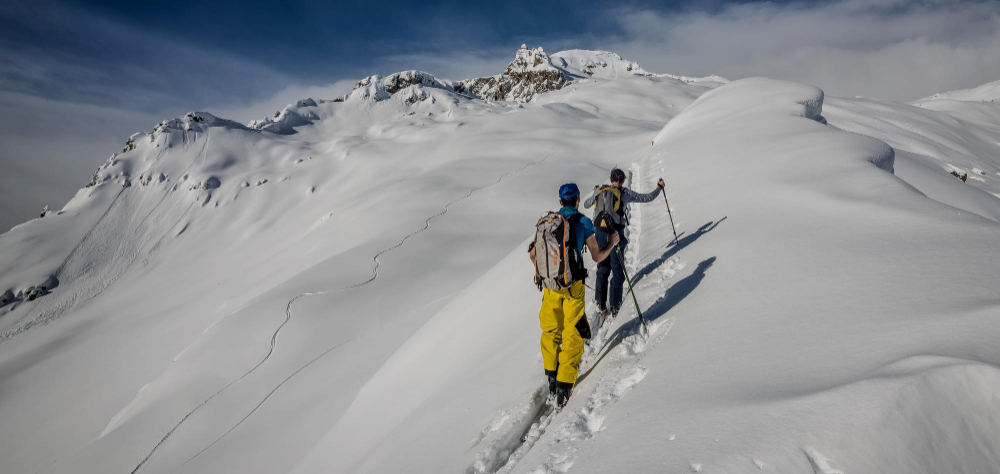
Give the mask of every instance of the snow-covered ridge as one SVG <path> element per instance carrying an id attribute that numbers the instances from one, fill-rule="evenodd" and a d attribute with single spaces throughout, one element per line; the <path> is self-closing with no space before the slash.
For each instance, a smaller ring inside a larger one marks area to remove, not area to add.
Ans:
<path id="1" fill-rule="evenodd" d="M 272 117 L 252 121 L 248 124 L 248 128 L 263 131 L 268 131 L 280 134 L 285 134 L 292 133 L 296 127 L 308 124 L 319 118 L 313 111 L 305 110 L 311 107 L 315 107 L 320 103 L 325 103 L 309 98 L 301 100 L 294 104 L 288 106 L 280 112 L 276 112 Z"/>
<path id="2" fill-rule="evenodd" d="M 120 156 L 136 150 L 142 144 L 151 144 L 157 148 L 161 146 L 156 144 L 158 140 L 163 141 L 164 151 L 178 134 L 203 133 L 213 127 L 224 127 L 234 129 L 247 130 L 245 126 L 236 122 L 219 118 L 207 112 L 196 111 L 177 118 L 162 121 L 155 126 L 151 132 L 137 132 L 128 138 L 121 152 L 112 154 L 97 170 L 92 177 L 91 182 L 87 184 L 86 188 L 95 187 L 109 181 L 114 181 L 123 187 L 128 187 L 132 185 L 133 161 L 120 161 Z M 154 182 L 163 182 L 166 178 L 165 174 L 152 172 L 147 169 L 138 176 L 138 183 L 144 186 Z"/>
<path id="3" fill-rule="evenodd" d="M 411 70 L 398 72 L 384 76 L 372 75 L 358 81 L 351 92 L 330 101 L 307 99 L 291 105 L 267 118 L 252 121 L 247 126 L 252 129 L 283 134 L 293 133 L 295 128 L 316 120 L 315 115 L 306 108 L 329 102 L 337 103 L 348 102 L 359 104 L 383 101 L 397 96 L 407 106 L 435 98 L 426 89 L 442 90 L 461 98 L 528 103 L 545 93 L 558 90 L 572 83 L 587 80 L 612 80 L 634 76 L 670 78 L 689 83 L 725 84 L 730 81 L 720 76 L 696 77 L 649 73 L 634 61 L 630 61 L 613 52 L 582 50 L 567 50 L 548 56 L 542 47 L 530 48 L 523 43 L 503 73 L 495 75 L 461 80 L 441 79 L 425 71 Z"/>
<path id="4" fill-rule="evenodd" d="M 629 61 L 614 53 L 604 51 L 570 50 L 549 55 L 540 47 L 532 48 L 522 45 L 503 73 L 497 75 L 454 81 L 439 79 L 428 73 L 420 71 L 404 71 L 384 76 L 374 75 L 359 81 L 352 92 L 340 100 L 361 99 L 383 100 L 411 86 L 428 87 L 442 89 L 470 98 L 477 98 L 495 101 L 529 102 L 542 93 L 561 89 L 570 83 L 584 79 L 611 80 L 631 76 L 655 76 L 633 61 Z M 411 100 L 422 100 L 418 92 L 408 91 Z M 677 76 L 666 76 L 693 82 L 698 80 Z"/>
<path id="5" fill-rule="evenodd" d="M 579 77 L 589 77 L 599 79 L 615 79 L 634 75 L 643 76 L 652 76 L 653 74 L 643 69 L 637 62 L 626 60 L 616 53 L 604 51 L 576 50 L 568 50 L 552 54 L 552 63 L 562 70 Z"/>
<path id="6" fill-rule="evenodd" d="M 975 102 L 992 102 L 1000 100 L 1000 80 L 984 84 L 975 88 L 938 93 L 915 102 L 918 104 L 928 101 L 937 100 L 949 100 Z"/>

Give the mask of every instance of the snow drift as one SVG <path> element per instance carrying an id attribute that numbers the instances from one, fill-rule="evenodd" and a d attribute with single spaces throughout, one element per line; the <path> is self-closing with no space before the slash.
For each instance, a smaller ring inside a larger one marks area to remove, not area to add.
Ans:
<path id="1" fill-rule="evenodd" d="M 0 455 L 10 472 L 734 472 L 763 469 L 778 472 L 988 472 L 1000 464 L 997 393 L 998 224 L 989 179 L 999 138 L 990 104 L 895 104 L 827 97 L 815 87 L 766 79 L 729 81 L 657 75 L 611 53 L 572 51 L 552 54 L 523 48 L 487 95 L 417 71 L 365 79 L 346 97 L 305 99 L 248 127 L 197 111 L 132 136 L 65 208 L 0 235 L 0 415 Z M 599 331 L 585 356 L 581 380 L 565 411 L 543 417 L 537 314 L 539 298 L 524 249 L 538 214 L 557 205 L 554 192 L 562 182 L 577 181 L 584 190 L 603 181 L 614 164 L 629 170 L 631 185 L 645 192 L 663 175 L 680 239 L 675 240 L 664 204 L 633 205 L 627 261 L 651 335 L 642 337 L 632 308 Z M 969 184 L 948 173 L 947 162 L 984 178 Z"/>

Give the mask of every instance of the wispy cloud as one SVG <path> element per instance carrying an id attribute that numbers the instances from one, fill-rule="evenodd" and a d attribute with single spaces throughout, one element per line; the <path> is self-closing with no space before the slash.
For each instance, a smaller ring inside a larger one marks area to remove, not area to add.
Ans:
<path id="1" fill-rule="evenodd" d="M 700 75 L 715 73 L 730 77 L 771 76 L 815 84 L 836 95 L 860 95 L 899 100 L 913 100 L 941 91 L 974 86 L 1000 78 L 1000 3 L 957 0 L 924 1 L 896 0 L 870 1 L 846 0 L 834 2 L 815 2 L 732 4 L 717 10 L 668 13 L 660 11 L 619 9 L 612 12 L 620 24 L 620 33 L 606 38 L 607 47 L 639 61 L 649 70 Z"/>
<path id="2" fill-rule="evenodd" d="M 233 104 L 206 107 L 206 110 L 217 116 L 223 117 L 243 123 L 247 123 L 252 120 L 265 118 L 274 112 L 279 111 L 291 104 L 306 98 L 329 100 L 342 96 L 351 91 L 356 81 L 352 80 L 341 80 L 326 85 L 306 86 L 289 86 L 277 92 L 262 99 L 250 101 L 249 103 L 231 103 Z"/>
<path id="3" fill-rule="evenodd" d="M 0 8 L 0 20 L 5 32 L 0 34 L 0 89 L 58 100 L 153 110 L 175 104 L 179 95 L 189 102 L 203 102 L 218 97 L 257 93 L 263 90 L 275 90 L 288 84 L 289 77 L 251 60 L 214 50 L 199 43 L 197 36 L 181 37 L 149 31 L 73 6 L 57 3 L 27 6 L 14 4 Z"/>

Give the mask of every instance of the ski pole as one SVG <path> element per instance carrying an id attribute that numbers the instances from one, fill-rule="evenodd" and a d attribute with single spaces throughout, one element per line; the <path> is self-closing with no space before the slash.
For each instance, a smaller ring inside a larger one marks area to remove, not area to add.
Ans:
<path id="1" fill-rule="evenodd" d="M 632 286 L 630 278 L 625 267 L 625 262 L 620 248 L 616 245 L 615 249 L 618 253 L 620 262 L 628 284 L 630 293 L 632 297 L 638 316 L 647 334 L 649 333 L 648 327 L 640 309 Z"/>
<path id="2" fill-rule="evenodd" d="M 672 228 L 675 238 L 675 247 L 678 243 L 678 238 L 672 217 L 672 215 L 667 198 L 665 194 L 665 189 L 661 188 L 664 198 L 671 224 Z"/>

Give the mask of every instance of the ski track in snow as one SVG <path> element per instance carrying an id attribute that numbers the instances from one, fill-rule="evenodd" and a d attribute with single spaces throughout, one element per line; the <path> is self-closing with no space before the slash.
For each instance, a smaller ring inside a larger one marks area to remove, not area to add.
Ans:
<path id="1" fill-rule="evenodd" d="M 829 460 L 815 448 L 810 446 L 803 449 L 813 469 L 815 474 L 844 474 L 843 471 L 835 469 L 829 465 Z"/>
<path id="2" fill-rule="evenodd" d="M 621 324 L 621 341 L 604 353 L 614 321 L 609 321 L 602 325 L 588 344 L 581 363 L 581 375 L 575 390 L 578 398 L 590 385 L 585 382 L 587 376 L 605 356 L 622 364 L 604 373 L 589 392 L 582 408 L 575 408 L 564 415 L 547 401 L 548 395 L 547 383 L 542 385 L 514 408 L 502 409 L 474 441 L 475 447 L 492 433 L 501 432 L 478 453 L 467 474 L 509 474 L 537 443 L 555 421 L 560 423 L 552 430 L 551 449 L 548 459 L 532 470 L 530 474 L 548 474 L 565 473 L 573 466 L 578 443 L 592 438 L 605 428 L 604 422 L 614 404 L 645 378 L 649 370 L 641 363 L 641 356 L 650 343 L 659 343 L 672 327 L 672 317 L 662 322 L 648 322 L 648 335 L 643 336 L 637 314 L 635 318 Z M 629 244 L 625 254 L 625 262 L 631 276 L 639 265 L 639 237 L 641 233 L 641 207 L 630 205 Z M 657 271 L 661 277 L 657 283 L 666 291 L 666 281 L 685 265 L 675 256 L 664 264 L 664 269 Z M 630 170 L 630 182 L 639 178 L 638 166 L 634 163 Z M 588 313 L 594 314 L 593 302 L 588 300 Z M 626 287 L 625 299 L 631 298 Z M 623 310 L 629 302 L 623 302 Z M 619 317 L 628 313 L 624 310 Z"/>
<path id="3" fill-rule="evenodd" d="M 519 173 L 532 166 L 542 164 L 554 154 L 554 152 L 535 162 L 530 162 L 519 168 L 502 174 L 495 182 L 485 186 L 474 188 L 465 195 L 447 203 L 442 211 L 427 218 L 421 228 L 403 237 L 399 242 L 376 253 L 373 259 L 374 264 L 371 276 L 365 280 L 351 285 L 321 291 L 301 293 L 290 300 L 286 306 L 285 317 L 273 333 L 266 354 L 255 366 L 207 398 L 189 412 L 169 430 L 135 467 L 130 473 L 137 474 L 151 460 L 153 456 L 172 434 L 197 411 L 234 384 L 245 378 L 262 366 L 274 353 L 278 336 L 281 331 L 292 319 L 292 305 L 302 297 L 325 295 L 358 288 L 371 283 L 377 279 L 382 256 L 401 247 L 409 239 L 429 229 L 431 221 L 448 213 L 450 207 L 472 196 L 478 192 L 500 184 L 508 176 Z M 367 333 L 337 344 L 296 370 L 273 389 L 245 416 L 235 425 L 208 446 L 184 463 L 185 464 L 205 452 L 234 430 L 255 412 L 282 386 L 297 374 L 336 349 L 365 336 Z"/>

